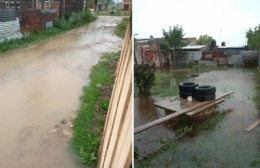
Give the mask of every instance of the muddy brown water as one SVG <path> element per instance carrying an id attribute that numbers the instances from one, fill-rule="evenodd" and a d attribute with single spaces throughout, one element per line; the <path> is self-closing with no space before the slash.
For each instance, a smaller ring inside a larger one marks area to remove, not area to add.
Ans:
<path id="1" fill-rule="evenodd" d="M 176 132 L 173 128 L 169 128 L 167 123 L 156 126 L 136 135 L 134 140 L 137 153 L 137 157 L 135 160 L 135 167 L 162 167 L 185 168 L 197 167 L 228 168 L 245 168 L 250 167 L 250 163 L 254 160 L 260 160 L 260 127 L 255 128 L 251 133 L 244 132 L 244 129 L 253 123 L 260 113 L 256 108 L 253 98 L 256 93 L 256 71 L 243 69 L 224 69 L 220 70 L 213 70 L 201 73 L 198 78 L 191 78 L 190 74 L 195 73 L 189 70 L 178 70 L 172 74 L 172 76 L 167 83 L 169 88 L 173 85 L 177 85 L 179 82 L 188 81 L 193 81 L 203 85 L 213 85 L 217 87 L 217 95 L 233 90 L 236 93 L 217 107 L 218 111 L 228 110 L 229 112 L 211 129 L 201 131 L 193 137 L 186 136 L 182 138 L 177 138 Z M 165 115 L 163 110 L 155 107 L 153 104 L 154 101 L 170 98 L 168 97 L 163 98 L 154 96 L 152 100 L 135 97 L 135 127 L 153 120 L 161 116 Z M 169 143 L 173 144 L 177 151 L 175 152 L 170 148 L 161 150 L 163 145 L 159 140 L 163 138 L 168 138 Z"/>
<path id="2" fill-rule="evenodd" d="M 114 52 L 120 50 L 123 40 L 114 34 L 114 27 L 123 19 L 120 17 L 108 17 L 104 16 L 89 25 L 73 30 L 63 35 L 32 46 L 28 48 L 9 52 L 0 55 L 0 131 L 1 135 L 0 142 L 0 168 L 7 168 L 70 168 L 83 167 L 75 155 L 69 147 L 67 138 L 61 137 L 53 133 L 54 126 L 75 113 L 79 107 L 80 103 L 79 99 L 82 93 L 82 87 L 88 83 L 88 77 L 91 67 L 97 63 L 101 54 L 107 52 Z"/>

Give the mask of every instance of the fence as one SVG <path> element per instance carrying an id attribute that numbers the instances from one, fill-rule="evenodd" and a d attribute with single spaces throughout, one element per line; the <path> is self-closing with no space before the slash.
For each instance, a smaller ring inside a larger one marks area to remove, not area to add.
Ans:
<path id="1" fill-rule="evenodd" d="M 99 157 L 98 168 L 108 168 L 113 167 L 124 168 L 128 168 L 131 166 L 132 156 L 132 82 L 132 38 L 131 25 L 129 23 L 125 38 L 123 50 L 122 50 L 120 59 L 113 91 L 106 120 L 104 131 L 99 153 Z M 131 23 L 131 18 L 129 22 Z"/>
<path id="2" fill-rule="evenodd" d="M 6 39 L 11 39 L 23 37 L 22 36 L 20 28 L 20 23 L 18 18 L 16 17 L 15 12 L 14 10 L 9 10 L 10 9 L 6 10 L 0 10 L 0 42 L 2 42 Z"/>

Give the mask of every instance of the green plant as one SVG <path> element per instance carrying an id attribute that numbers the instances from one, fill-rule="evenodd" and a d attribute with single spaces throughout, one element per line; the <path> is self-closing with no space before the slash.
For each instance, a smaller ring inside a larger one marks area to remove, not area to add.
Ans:
<path id="1" fill-rule="evenodd" d="M 134 65 L 134 74 L 135 84 L 139 91 L 139 95 L 149 97 L 151 96 L 151 87 L 154 86 L 155 79 L 154 72 L 154 67 L 149 65 L 150 64 L 145 64 L 137 65 L 138 64 Z"/>
<path id="2" fill-rule="evenodd" d="M 178 137 L 182 137 L 186 135 L 187 134 L 191 133 L 193 129 L 191 128 L 193 127 L 185 126 L 183 127 L 178 129 L 176 134 Z"/>
<path id="3" fill-rule="evenodd" d="M 250 163 L 250 167 L 255 167 L 260 166 L 260 159 L 256 160 L 252 160 Z"/>
<path id="4" fill-rule="evenodd" d="M 120 37 L 124 37 L 128 24 L 129 20 L 128 18 L 124 18 L 121 23 L 120 23 L 116 26 L 115 33 L 116 35 Z"/>

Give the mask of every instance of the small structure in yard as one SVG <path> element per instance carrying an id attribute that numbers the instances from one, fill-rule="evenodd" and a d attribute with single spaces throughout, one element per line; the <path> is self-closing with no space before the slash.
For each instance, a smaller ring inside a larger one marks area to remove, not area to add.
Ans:
<path id="1" fill-rule="evenodd" d="M 184 54 L 176 54 L 179 53 L 174 51 L 174 50 L 171 51 L 176 53 L 175 60 L 176 58 L 176 66 L 182 67 L 180 66 L 186 66 L 192 63 L 194 63 L 200 60 L 202 56 L 202 53 L 207 50 L 207 46 L 205 45 L 187 45 L 189 46 L 185 46 L 180 50 L 184 51 Z"/>
<path id="2" fill-rule="evenodd" d="M 48 28 L 52 27 L 52 23 L 55 18 L 56 18 L 56 14 L 51 12 L 47 12 L 45 13 L 40 10 L 31 10 L 29 11 L 23 11 L 17 12 L 17 15 L 20 19 L 21 31 L 24 32 L 28 32 L 41 31 Z"/>

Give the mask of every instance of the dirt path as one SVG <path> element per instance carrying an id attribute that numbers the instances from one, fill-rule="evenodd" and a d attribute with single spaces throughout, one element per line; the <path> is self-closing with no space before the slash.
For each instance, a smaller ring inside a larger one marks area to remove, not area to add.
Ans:
<path id="1" fill-rule="evenodd" d="M 72 153 L 68 150 L 68 139 L 55 132 L 55 125 L 60 124 L 61 120 L 69 117 L 74 114 L 80 104 L 79 98 L 82 92 L 82 88 L 88 81 L 88 77 L 91 67 L 97 63 L 101 54 L 105 52 L 118 51 L 121 47 L 123 41 L 113 33 L 113 28 L 123 19 L 118 17 L 109 17 L 103 16 L 91 24 L 71 31 L 61 36 L 30 47 L 26 49 L 9 52 L 5 54 L 0 55 L 0 110 L 1 114 L 0 121 L 1 125 L 0 130 L 1 135 L 0 142 L 0 167 L 23 168 L 62 168 L 83 167 L 77 161 Z"/>

